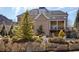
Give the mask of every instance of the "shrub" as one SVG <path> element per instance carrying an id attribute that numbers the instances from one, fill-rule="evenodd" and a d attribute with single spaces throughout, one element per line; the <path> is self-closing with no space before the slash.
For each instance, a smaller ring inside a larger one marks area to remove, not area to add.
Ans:
<path id="1" fill-rule="evenodd" d="M 17 41 L 17 39 L 18 41 L 17 36 L 14 36 L 13 35 L 12 40 L 13 43 Z"/>
<path id="2" fill-rule="evenodd" d="M 42 38 L 38 36 L 33 36 L 33 38 L 36 42 L 40 42 L 41 43 L 42 42 Z"/>
<path id="3" fill-rule="evenodd" d="M 58 37 L 64 38 L 65 34 L 66 33 L 62 30 L 61 29 L 58 35 Z"/>

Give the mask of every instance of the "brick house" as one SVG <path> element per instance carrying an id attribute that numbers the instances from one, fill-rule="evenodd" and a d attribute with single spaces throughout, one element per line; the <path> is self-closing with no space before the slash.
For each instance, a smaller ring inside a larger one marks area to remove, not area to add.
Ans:
<path id="1" fill-rule="evenodd" d="M 38 27 L 42 25 L 44 32 L 46 35 L 50 35 L 52 33 L 58 32 L 61 28 L 66 29 L 67 27 L 67 22 L 68 14 L 62 11 L 58 10 L 52 11 L 48 10 L 44 7 L 40 7 L 37 9 L 33 9 L 29 11 L 29 13 L 32 17 L 34 20 L 34 29 L 35 33 L 37 33 L 37 29 L 40 28 Z M 19 22 L 22 15 L 23 14 L 17 16 L 18 22 Z"/>

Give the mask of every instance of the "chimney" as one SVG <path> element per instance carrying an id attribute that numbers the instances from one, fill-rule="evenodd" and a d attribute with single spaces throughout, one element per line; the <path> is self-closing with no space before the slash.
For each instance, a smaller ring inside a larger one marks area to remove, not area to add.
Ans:
<path id="1" fill-rule="evenodd" d="M 45 13 L 49 11 L 44 7 L 39 7 L 39 13 Z"/>

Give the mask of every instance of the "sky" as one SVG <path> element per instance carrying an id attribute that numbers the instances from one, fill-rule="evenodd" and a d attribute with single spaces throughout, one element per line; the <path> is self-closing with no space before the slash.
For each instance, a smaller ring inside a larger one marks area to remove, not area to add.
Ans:
<path id="1" fill-rule="evenodd" d="M 26 10 L 30 10 L 35 8 L 39 8 L 37 7 L 0 7 L 0 14 L 5 16 L 10 19 L 14 21 L 17 21 L 17 15 L 19 15 L 26 11 Z M 49 10 L 60 10 L 68 13 L 68 24 L 69 26 L 73 26 L 76 16 L 77 10 L 78 12 L 78 7 L 45 7 Z"/>

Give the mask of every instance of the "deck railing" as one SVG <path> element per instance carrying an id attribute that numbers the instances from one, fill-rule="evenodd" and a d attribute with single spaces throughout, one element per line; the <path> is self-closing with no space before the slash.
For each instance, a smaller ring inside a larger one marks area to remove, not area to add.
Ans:
<path id="1" fill-rule="evenodd" d="M 57 30 L 64 29 L 64 27 L 58 26 L 52 26 L 51 25 L 50 30 Z"/>

